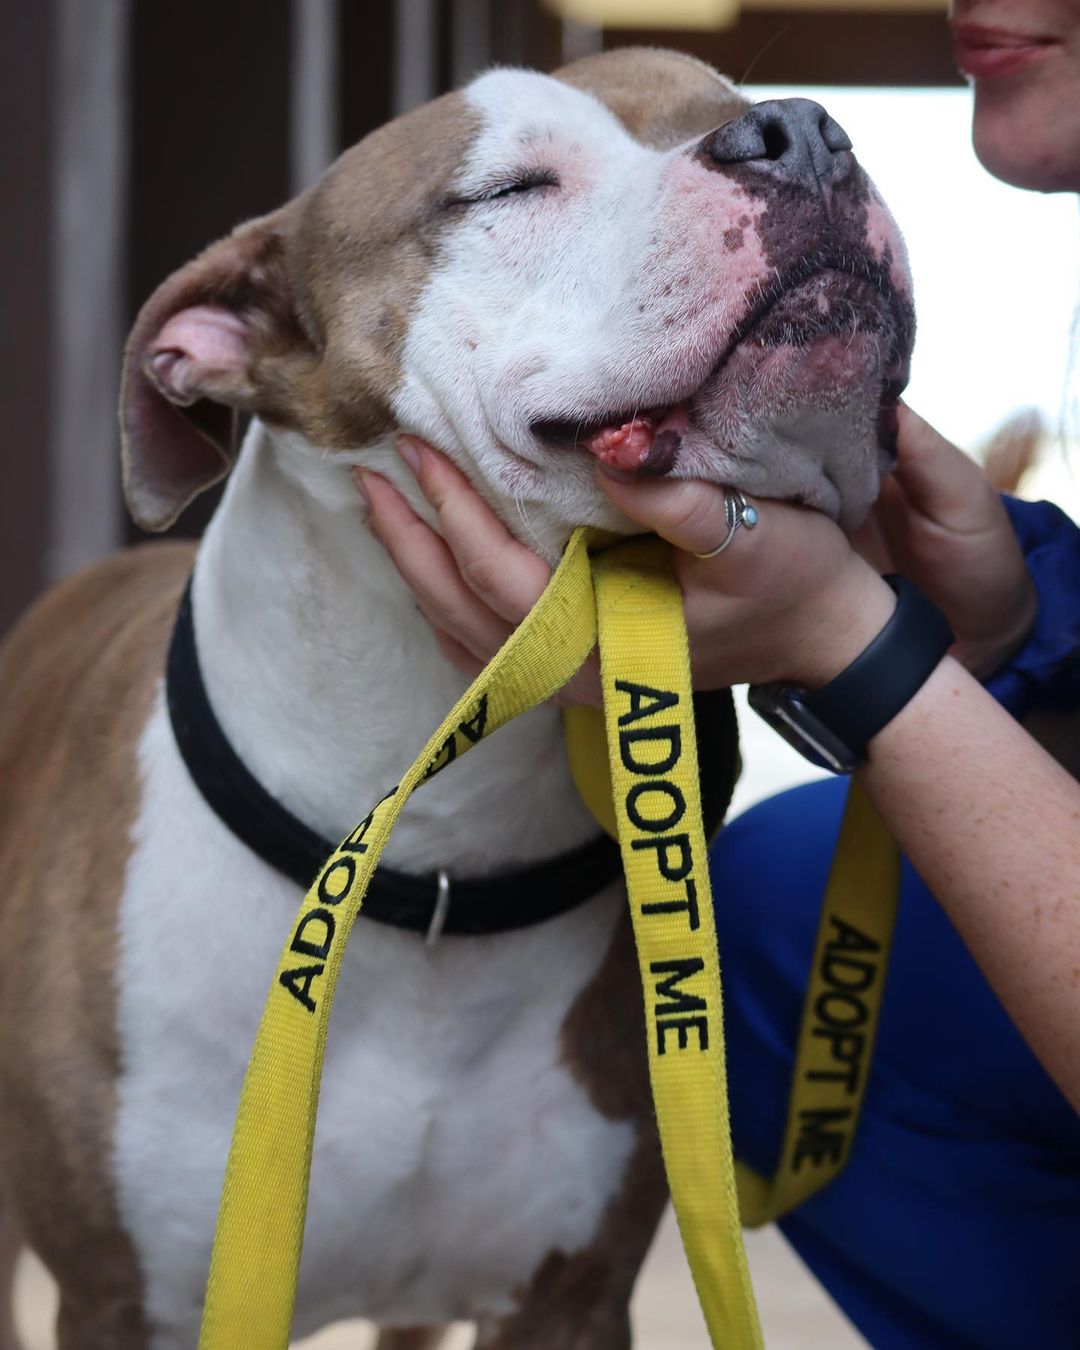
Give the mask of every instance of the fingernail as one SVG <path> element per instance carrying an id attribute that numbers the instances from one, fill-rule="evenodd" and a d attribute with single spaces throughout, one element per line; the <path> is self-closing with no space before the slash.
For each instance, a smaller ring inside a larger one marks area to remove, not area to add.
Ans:
<path id="1" fill-rule="evenodd" d="M 367 474 L 365 470 L 358 467 L 354 467 L 352 473 L 357 488 L 364 501 L 370 506 L 370 494 L 367 482 Z"/>
<path id="2" fill-rule="evenodd" d="M 396 442 L 396 447 L 399 454 L 415 475 L 420 473 L 422 461 L 419 447 L 414 439 L 406 435 L 399 435 Z"/>

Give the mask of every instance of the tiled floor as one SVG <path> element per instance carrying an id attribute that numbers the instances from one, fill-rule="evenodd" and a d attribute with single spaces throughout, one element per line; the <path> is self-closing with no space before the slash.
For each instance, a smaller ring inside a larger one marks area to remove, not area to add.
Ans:
<path id="1" fill-rule="evenodd" d="M 857 1350 L 865 1345 L 807 1275 L 774 1229 L 747 1234 L 747 1244 L 768 1350 Z M 709 1350 L 709 1344 L 674 1224 L 669 1213 L 644 1270 L 634 1304 L 635 1350 Z M 26 1259 L 20 1272 L 17 1300 L 20 1327 L 28 1350 L 52 1350 L 51 1322 L 55 1311 L 55 1296 L 47 1276 L 36 1262 Z M 372 1334 L 361 1323 L 339 1324 L 302 1343 L 304 1350 L 369 1350 Z M 468 1350 L 472 1340 L 468 1328 L 459 1328 L 447 1343 L 446 1350 Z"/>

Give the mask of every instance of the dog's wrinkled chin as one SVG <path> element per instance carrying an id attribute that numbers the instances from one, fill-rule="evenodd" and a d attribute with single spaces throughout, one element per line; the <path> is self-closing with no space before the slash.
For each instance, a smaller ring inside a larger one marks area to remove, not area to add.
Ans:
<path id="1" fill-rule="evenodd" d="M 571 427 L 563 440 L 554 442 L 536 435 L 536 424 L 522 425 L 520 450 L 490 428 L 487 454 L 468 444 L 452 455 L 515 533 L 550 559 L 557 555 L 574 527 L 585 524 L 620 533 L 640 533 L 641 527 L 619 513 L 597 484 L 597 471 L 622 479 L 690 479 L 732 486 L 759 498 L 791 501 L 822 511 L 850 532 L 862 523 L 896 457 L 891 428 L 899 386 L 882 381 L 878 339 L 869 334 L 847 339 L 829 336 L 801 346 L 778 345 L 765 351 L 740 346 L 720 371 L 684 400 L 629 416 L 620 427 Z M 632 473 L 620 466 L 619 453 L 636 454 L 637 445 L 643 458 Z M 626 434 L 613 454 L 604 453 L 604 440 L 618 439 Z"/>
<path id="2" fill-rule="evenodd" d="M 567 459 L 580 455 L 601 460 L 607 472 L 624 479 L 667 476 L 724 482 L 756 495 L 796 501 L 824 512 L 850 530 L 862 521 L 894 459 L 894 408 L 906 380 L 910 337 L 910 304 L 888 287 L 826 269 L 781 290 L 732 331 L 718 361 L 700 385 L 688 393 L 676 384 L 671 401 L 654 402 L 656 385 L 644 379 L 650 400 L 630 411 L 585 419 L 534 419 L 530 427 L 556 472 L 568 468 Z M 587 396 L 595 407 L 598 395 L 594 387 Z"/>
<path id="3" fill-rule="evenodd" d="M 797 502 L 821 510 L 850 532 L 861 524 L 879 491 L 881 479 L 891 469 L 892 457 L 878 443 L 862 409 L 849 405 L 834 409 L 796 408 L 786 413 L 777 413 L 749 424 L 744 432 L 738 457 L 733 457 L 723 480 L 753 495 Z"/>
<path id="4" fill-rule="evenodd" d="M 720 476 L 725 481 L 755 495 L 796 501 L 825 512 L 847 529 L 858 527 L 878 493 L 881 477 L 890 469 L 894 456 L 889 413 L 904 381 L 883 377 L 880 333 L 865 330 L 848 336 L 828 335 L 804 344 L 779 343 L 762 348 L 751 342 L 738 347 L 715 380 L 690 407 L 700 439 L 688 441 L 683 471 L 704 477 Z"/>

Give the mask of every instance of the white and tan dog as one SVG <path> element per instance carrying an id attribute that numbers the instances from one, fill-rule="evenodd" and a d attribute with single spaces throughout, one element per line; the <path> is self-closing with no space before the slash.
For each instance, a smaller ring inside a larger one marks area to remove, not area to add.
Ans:
<path id="1" fill-rule="evenodd" d="M 550 77 L 504 69 L 391 123 L 345 154 L 310 192 L 209 249 L 154 294 L 132 333 L 125 386 L 125 490 L 137 520 L 158 529 L 231 465 L 234 413 L 255 414 L 222 503 L 200 547 L 160 544 L 118 555 L 51 592 L 10 637 L 0 667 L 0 1076 L 0 1168 L 10 1249 L 29 1242 L 59 1280 L 63 1350 L 187 1350 L 195 1344 L 217 1203 L 242 1075 L 276 960 L 298 905 L 299 887 L 249 851 L 208 806 L 180 759 L 161 690 L 165 651 L 191 563 L 198 652 L 209 697 L 225 734 L 259 782 L 299 819 L 335 841 L 391 786 L 463 687 L 378 545 L 359 524 L 349 466 L 363 461 L 402 481 L 391 446 L 396 428 L 417 432 L 446 449 L 518 533 L 553 558 L 576 523 L 623 527 L 592 482 L 593 455 L 626 472 L 712 477 L 760 494 L 802 498 L 850 524 L 866 509 L 888 460 L 890 413 L 905 376 L 913 329 L 902 243 L 840 130 L 818 106 L 797 99 L 754 108 L 708 67 L 670 53 L 636 50 L 589 59 Z M 636 975 L 618 885 L 532 929 L 425 945 L 422 936 L 362 919 L 348 952 L 328 1044 L 296 1323 L 298 1336 L 340 1316 L 365 1315 L 389 1328 L 380 1346 L 419 1347 L 450 1319 L 475 1320 L 483 1350 L 621 1350 L 629 1344 L 627 1299 L 665 1199 L 646 1083 Z M 483 876 L 548 858 L 592 837 L 596 829 L 570 786 L 557 711 L 537 709 L 411 799 L 385 857 L 398 870 Z"/>

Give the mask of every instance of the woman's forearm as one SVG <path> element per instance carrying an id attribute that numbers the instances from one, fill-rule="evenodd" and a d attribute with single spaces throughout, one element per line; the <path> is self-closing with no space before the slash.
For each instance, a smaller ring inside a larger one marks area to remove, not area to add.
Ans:
<path id="1" fill-rule="evenodd" d="M 956 662 L 946 659 L 911 703 L 873 740 L 860 780 L 899 843 L 950 918 L 1025 1038 L 1068 1098 L 1080 1109 L 1080 787 Z"/>

